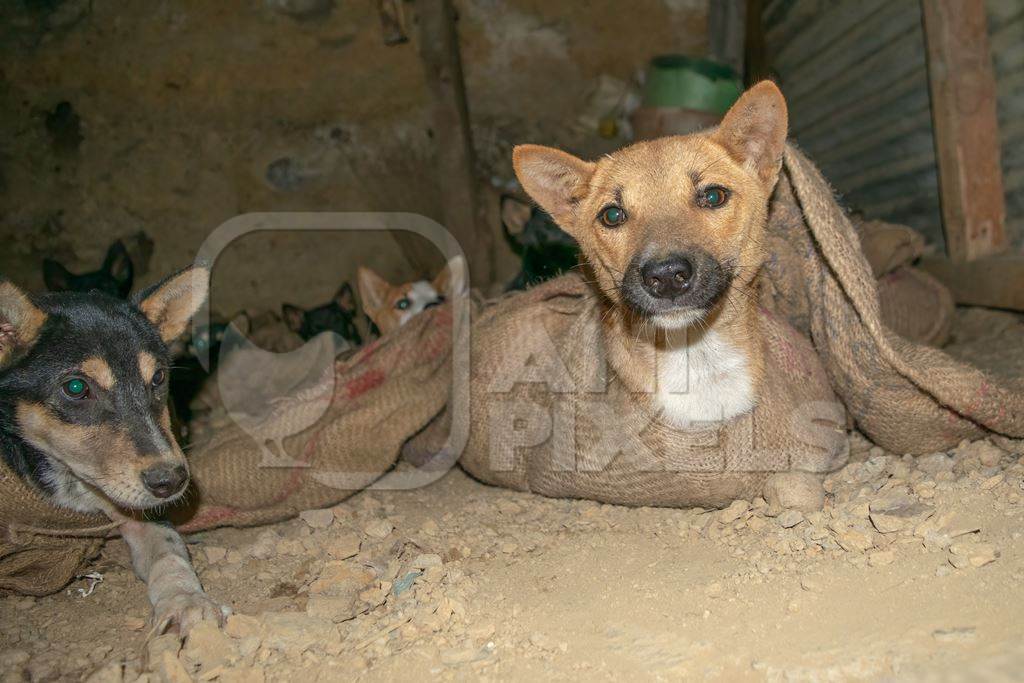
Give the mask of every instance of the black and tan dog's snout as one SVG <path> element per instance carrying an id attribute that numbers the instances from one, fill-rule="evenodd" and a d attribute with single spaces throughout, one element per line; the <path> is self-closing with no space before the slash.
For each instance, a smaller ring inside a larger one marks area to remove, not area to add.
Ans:
<path id="1" fill-rule="evenodd" d="M 165 499 L 181 493 L 189 483 L 189 470 L 183 465 L 162 463 L 148 468 L 141 473 L 140 478 L 147 491 L 158 498 Z"/>

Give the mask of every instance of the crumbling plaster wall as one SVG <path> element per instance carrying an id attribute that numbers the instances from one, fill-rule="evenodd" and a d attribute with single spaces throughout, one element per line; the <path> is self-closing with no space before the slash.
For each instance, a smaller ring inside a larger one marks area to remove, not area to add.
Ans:
<path id="1" fill-rule="evenodd" d="M 109 0 L 25 0 L 0 4 L 0 272 L 29 287 L 40 288 L 39 261 L 55 254 L 73 269 L 94 269 L 112 238 L 144 229 L 157 241 L 152 267 L 141 285 L 189 262 L 210 231 L 232 216 L 255 211 L 411 211 L 438 218 L 441 180 L 433 175 L 428 96 L 415 43 L 415 4 L 405 3 L 412 42 L 385 47 L 375 2 L 296 0 L 165 0 L 143 3 Z M 615 144 L 573 124 L 600 74 L 627 79 L 654 54 L 671 51 L 703 55 L 706 43 L 706 0 L 550 2 L 539 0 L 458 0 L 459 27 L 482 184 L 511 181 L 508 153 L 513 144 L 529 141 L 560 145 L 594 155 Z M 364 261 L 396 280 L 413 276 L 392 239 L 376 236 L 277 233 L 251 236 L 234 245 L 218 264 L 213 304 L 227 314 L 245 306 L 321 303 Z M 498 230 L 495 193 L 484 195 L 489 214 L 481 229 Z M 312 4 L 323 10 L 301 19 L 281 9 Z M 61 101 L 71 103 L 73 118 L 54 110 Z M 504 255 L 503 274 L 515 268 Z"/>

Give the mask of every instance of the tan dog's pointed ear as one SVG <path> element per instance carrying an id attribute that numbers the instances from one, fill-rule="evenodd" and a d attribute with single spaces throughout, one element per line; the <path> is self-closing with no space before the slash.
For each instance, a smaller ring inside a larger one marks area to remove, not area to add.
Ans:
<path id="1" fill-rule="evenodd" d="M 206 300 L 208 294 L 210 274 L 205 267 L 189 267 L 136 295 L 132 301 L 156 328 L 165 343 L 170 343 L 184 332 L 191 318 Z"/>
<path id="2" fill-rule="evenodd" d="M 357 285 L 364 310 L 372 319 L 375 312 L 383 306 L 389 289 L 391 285 L 374 271 L 367 267 L 359 266 L 357 273 Z"/>
<path id="3" fill-rule="evenodd" d="M 47 317 L 45 313 L 37 308 L 24 293 L 11 282 L 0 279 L 0 367 L 4 366 L 17 352 L 29 348 L 36 340 Z"/>
<path id="4" fill-rule="evenodd" d="M 756 174 L 765 184 L 774 185 L 781 166 L 787 132 L 788 120 L 787 106 L 783 94 L 773 82 L 765 80 L 755 85 L 745 92 L 727 113 L 719 127 L 712 135 L 712 139 L 719 143 L 738 161 Z"/>
<path id="5" fill-rule="evenodd" d="M 536 145 L 520 145 L 513 149 L 513 165 L 518 179 L 523 188 L 538 205 L 548 212 L 561 227 L 571 234 L 573 226 L 573 214 L 577 203 L 584 197 L 596 166 L 560 150 Z"/>
<path id="6" fill-rule="evenodd" d="M 436 277 L 432 283 L 434 290 L 439 294 L 449 298 L 463 294 L 466 287 L 466 270 L 465 259 L 461 256 L 456 256 L 451 259 Z"/>

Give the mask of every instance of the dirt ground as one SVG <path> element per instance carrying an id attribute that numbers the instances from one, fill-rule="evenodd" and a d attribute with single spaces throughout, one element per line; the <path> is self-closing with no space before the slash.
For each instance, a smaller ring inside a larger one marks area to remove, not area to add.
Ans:
<path id="1" fill-rule="evenodd" d="M 357 680 L 376 681 L 441 679 L 670 680 L 685 678 L 728 680 L 1013 679 L 1024 664 L 1020 619 L 1024 602 L 1024 489 L 1024 442 L 982 441 L 916 459 L 892 456 L 853 433 L 851 463 L 827 479 L 828 502 L 820 514 L 773 509 L 760 499 L 719 511 L 630 508 L 542 497 L 487 487 L 456 469 L 428 488 L 406 492 L 364 491 L 330 510 L 316 511 L 270 528 L 217 530 L 189 538 L 195 565 L 208 591 L 235 609 L 224 632 L 200 627 L 182 648 L 173 634 L 146 643 L 147 604 L 143 587 L 131 574 L 123 542 L 109 542 L 91 577 L 84 577 L 59 595 L 38 599 L 9 595 L 0 599 L 0 667 L 6 680 Z"/>

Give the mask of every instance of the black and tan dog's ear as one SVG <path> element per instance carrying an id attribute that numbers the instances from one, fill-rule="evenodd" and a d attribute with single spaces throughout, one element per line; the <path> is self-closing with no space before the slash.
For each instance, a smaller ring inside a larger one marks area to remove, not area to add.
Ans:
<path id="1" fill-rule="evenodd" d="M 343 310 L 354 315 L 357 307 L 354 292 L 352 287 L 348 282 L 344 282 L 334 296 L 333 301 Z"/>
<path id="2" fill-rule="evenodd" d="M 122 297 L 126 297 L 133 283 L 134 269 L 133 263 L 124 243 L 119 238 L 109 248 L 102 266 L 102 270 L 112 277 L 118 285 L 118 289 Z"/>
<path id="3" fill-rule="evenodd" d="M 58 292 L 70 290 L 70 279 L 72 275 L 62 264 L 54 260 L 48 258 L 43 260 L 42 264 L 44 283 L 46 287 L 49 291 Z"/>
<path id="4" fill-rule="evenodd" d="M 35 306 L 26 294 L 10 282 L 0 278 L 0 367 L 4 366 L 17 352 L 30 348 L 35 342 L 46 320 L 46 314 Z"/>
<path id="5" fill-rule="evenodd" d="M 301 308 L 297 306 L 285 303 L 281 307 L 282 317 L 289 330 L 296 333 L 300 332 L 304 324 L 306 312 Z"/>
<path id="6" fill-rule="evenodd" d="M 523 188 L 535 202 L 548 212 L 563 229 L 572 234 L 574 227 L 572 220 L 576 204 L 584 198 L 595 169 L 595 164 L 584 161 L 572 155 L 557 149 L 536 145 L 519 145 L 513 149 L 513 165 L 518 179 Z"/>
<path id="7" fill-rule="evenodd" d="M 712 138 L 721 145 L 738 161 L 756 174 L 765 184 L 774 185 L 781 167 L 788 125 L 787 107 L 783 94 L 772 81 L 762 81 L 745 92 L 726 114 Z"/>
<path id="8" fill-rule="evenodd" d="M 190 320 L 206 300 L 208 294 L 210 273 L 205 267 L 190 267 L 137 294 L 132 301 L 155 327 L 166 344 L 178 338 L 186 329 Z"/>

